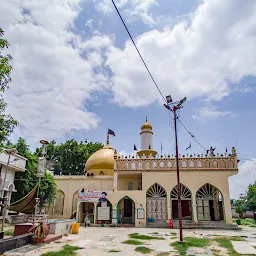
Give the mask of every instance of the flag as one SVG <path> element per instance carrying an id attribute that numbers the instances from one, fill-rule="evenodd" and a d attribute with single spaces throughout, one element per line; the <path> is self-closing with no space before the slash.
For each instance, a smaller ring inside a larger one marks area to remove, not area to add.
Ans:
<path id="1" fill-rule="evenodd" d="M 227 152 L 227 146 L 226 148 L 226 154 Z"/>
<path id="2" fill-rule="evenodd" d="M 151 149 L 151 146 L 149 144 L 149 149 Z"/>
<path id="3" fill-rule="evenodd" d="M 191 149 L 191 141 L 190 144 L 186 149 L 186 152 L 190 147 Z"/>
<path id="4" fill-rule="evenodd" d="M 163 149 L 162 146 L 162 141 L 161 143 L 161 156 L 162 154 Z"/>
<path id="5" fill-rule="evenodd" d="M 137 148 L 135 144 L 134 145 L 134 150 L 137 151 Z"/>
<path id="6" fill-rule="evenodd" d="M 115 132 L 113 130 L 109 129 L 108 130 L 108 134 L 111 135 L 115 136 Z"/>

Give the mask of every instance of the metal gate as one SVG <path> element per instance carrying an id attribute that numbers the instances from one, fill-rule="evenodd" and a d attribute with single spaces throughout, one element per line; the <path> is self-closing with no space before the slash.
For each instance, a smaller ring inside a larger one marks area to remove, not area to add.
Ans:
<path id="1" fill-rule="evenodd" d="M 147 198 L 147 218 L 152 218 L 158 223 L 166 223 L 167 217 L 167 212 L 166 208 L 167 204 L 166 198 L 160 197 L 150 197 L 152 198 Z"/>

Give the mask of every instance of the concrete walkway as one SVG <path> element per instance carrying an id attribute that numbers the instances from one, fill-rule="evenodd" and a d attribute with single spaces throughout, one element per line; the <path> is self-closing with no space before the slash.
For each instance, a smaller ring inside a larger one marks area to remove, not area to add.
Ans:
<path id="1" fill-rule="evenodd" d="M 179 255 L 170 244 L 175 241 L 177 241 L 178 235 L 178 230 L 147 228 L 122 228 L 100 227 L 80 227 L 79 234 L 66 236 L 59 240 L 50 244 L 47 244 L 32 251 L 27 250 L 27 252 L 21 251 L 23 252 L 14 251 L 5 253 L 6 256 L 39 256 L 43 253 L 51 251 L 56 251 L 61 250 L 62 247 L 67 244 L 80 247 L 83 249 L 77 251 L 78 255 L 85 256 L 118 256 L 123 256 L 130 255 L 132 256 L 143 255 L 133 250 L 139 246 L 123 244 L 122 242 L 129 239 L 128 235 L 132 233 L 138 233 L 142 235 L 146 235 L 164 237 L 166 240 L 145 240 L 147 241 L 139 240 L 145 244 L 141 245 L 153 250 L 152 253 L 146 255 L 155 256 L 162 252 L 169 252 L 169 255 Z M 241 231 L 223 230 L 184 230 L 184 237 L 196 237 L 201 238 L 205 237 L 209 238 L 213 238 L 217 235 L 224 236 L 243 236 L 249 242 L 240 242 L 234 243 L 234 246 L 239 253 L 242 246 L 249 247 L 255 250 L 251 244 L 256 243 L 256 229 L 247 227 Z M 210 250 L 207 247 L 202 253 L 199 251 L 197 255 L 212 255 Z M 170 232 L 175 232 L 176 236 L 171 235 Z M 109 252 L 112 250 L 116 250 L 121 252 Z M 154 235 L 155 232 L 159 233 Z"/>

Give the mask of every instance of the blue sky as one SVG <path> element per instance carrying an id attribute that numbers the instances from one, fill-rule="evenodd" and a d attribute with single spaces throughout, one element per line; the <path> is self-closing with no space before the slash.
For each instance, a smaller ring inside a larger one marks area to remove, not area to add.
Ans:
<path id="1" fill-rule="evenodd" d="M 13 57 L 13 81 L 5 97 L 8 104 L 8 110 L 20 123 L 12 137 L 14 141 L 20 136 L 25 137 L 34 149 L 41 138 L 61 142 L 72 138 L 84 140 L 105 142 L 107 129 L 110 128 L 116 132 L 116 137 L 111 138 L 111 143 L 117 150 L 128 154 L 132 152 L 134 143 L 139 148 L 139 137 L 140 127 L 147 115 L 149 122 L 153 125 L 155 150 L 159 151 L 162 142 L 164 153 L 170 153 L 174 148 L 174 135 L 172 118 L 162 105 L 161 97 L 150 79 L 133 46 L 110 0 L 66 0 L 52 3 L 50 0 L 38 1 L 5 2 L 0 0 L 2 11 L 0 23 L 11 46 L 9 50 Z M 187 1 L 161 0 L 115 0 L 148 66 L 164 95 L 171 94 L 176 101 L 185 96 L 189 99 L 180 112 L 180 118 L 188 129 L 205 148 L 216 147 L 216 152 L 223 153 L 227 147 L 230 152 L 232 146 L 236 146 L 240 163 L 240 174 L 232 177 L 230 183 L 232 197 L 237 197 L 255 178 L 255 128 L 256 38 L 255 26 L 256 4 L 253 0 L 242 2 L 238 0 L 195 0 Z M 191 153 L 203 153 L 203 149 L 190 137 L 183 127 L 178 125 L 180 153 L 185 153 L 185 148 L 192 144 Z"/>

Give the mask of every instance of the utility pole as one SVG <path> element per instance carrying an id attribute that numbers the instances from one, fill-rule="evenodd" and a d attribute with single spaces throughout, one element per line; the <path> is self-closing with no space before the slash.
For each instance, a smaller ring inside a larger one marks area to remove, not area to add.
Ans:
<path id="1" fill-rule="evenodd" d="M 181 196 L 181 187 L 180 182 L 179 163 L 178 143 L 177 132 L 177 110 L 181 109 L 182 108 L 182 104 L 186 101 L 186 97 L 181 100 L 181 101 L 172 103 L 172 99 L 171 96 L 167 96 L 166 98 L 167 102 L 168 103 L 163 105 L 170 111 L 173 112 L 174 116 L 174 128 L 175 136 L 176 156 L 176 160 L 177 176 L 178 196 L 178 209 L 179 229 L 180 237 L 179 242 L 182 243 L 183 243 L 183 239 L 182 220 L 182 215 Z"/>

